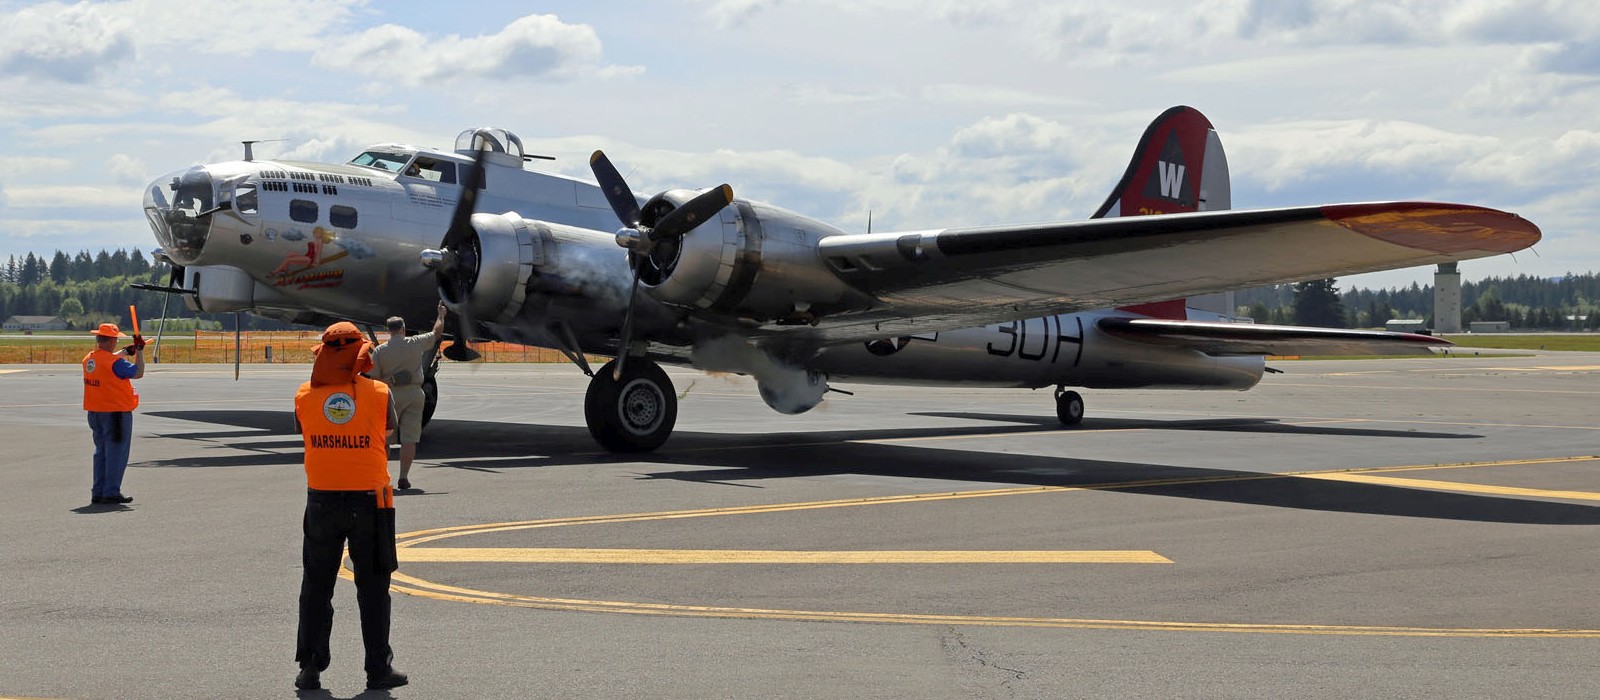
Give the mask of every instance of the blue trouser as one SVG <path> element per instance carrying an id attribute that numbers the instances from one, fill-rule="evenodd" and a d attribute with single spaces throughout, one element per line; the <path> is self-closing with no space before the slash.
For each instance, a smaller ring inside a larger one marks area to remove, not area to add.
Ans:
<path id="1" fill-rule="evenodd" d="M 121 496 L 122 481 L 129 459 L 132 436 L 132 412 L 103 412 L 89 411 L 88 422 L 92 430 L 95 448 L 93 459 L 93 476 L 92 495 L 97 498 Z"/>

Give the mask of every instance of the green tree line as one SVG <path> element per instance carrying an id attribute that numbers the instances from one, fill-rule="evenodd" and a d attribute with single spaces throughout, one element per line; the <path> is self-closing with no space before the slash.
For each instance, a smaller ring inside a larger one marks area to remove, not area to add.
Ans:
<path id="1" fill-rule="evenodd" d="M 1360 288 L 1339 292 L 1333 279 L 1247 289 L 1234 294 L 1240 313 L 1253 317 L 1258 323 L 1310 325 L 1330 327 L 1375 328 L 1395 319 L 1417 319 L 1433 327 L 1433 286 L 1415 284 L 1402 288 L 1373 290 Z M 1504 321 L 1513 329 L 1557 331 L 1600 330 L 1600 274 L 1569 274 L 1555 279 L 1521 275 L 1514 277 L 1493 277 L 1462 283 L 1462 326 L 1475 321 Z"/>
<path id="2" fill-rule="evenodd" d="M 16 316 L 60 316 L 75 329 L 92 328 L 103 322 L 112 322 L 129 329 L 128 306 L 137 308 L 144 332 L 155 334 L 153 324 L 162 314 L 164 301 L 166 318 L 182 320 L 169 326 L 167 330 L 191 330 L 197 328 L 231 331 L 237 321 L 243 330 L 275 330 L 301 327 L 247 314 L 198 314 L 190 311 L 181 298 L 164 299 L 167 294 L 130 288 L 131 284 L 142 283 L 166 286 L 171 268 L 164 263 L 149 261 L 139 249 L 101 250 L 93 255 L 86 250 L 71 255 L 59 250 L 46 257 L 31 252 L 19 257 L 11 254 L 0 267 L 0 320 Z"/>

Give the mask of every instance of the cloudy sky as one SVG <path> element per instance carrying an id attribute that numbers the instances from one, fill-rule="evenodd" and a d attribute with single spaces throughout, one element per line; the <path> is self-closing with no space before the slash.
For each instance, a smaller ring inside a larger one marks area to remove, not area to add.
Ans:
<path id="1" fill-rule="evenodd" d="M 851 230 L 886 230 L 1084 218 L 1093 211 L 1120 175 L 1145 124 L 1170 105 L 1189 104 L 1208 114 L 1229 152 L 1235 209 L 1395 198 L 1464 202 L 1515 211 L 1540 225 L 1546 237 L 1532 252 L 1463 264 L 1464 277 L 1600 271 L 1600 15 L 1587 0 L 1388 0 L 1224 0 L 1083 2 L 1002 0 L 681 0 L 674 2 L 368 2 L 364 0 L 0 2 L 0 255 L 155 245 L 140 210 L 142 186 L 158 175 L 193 164 L 240 158 L 242 139 L 283 139 L 257 146 L 257 156 L 344 162 L 370 143 L 395 141 L 449 148 L 459 130 L 495 125 L 519 133 L 530 151 L 557 157 L 548 167 L 586 176 L 588 152 L 603 147 L 639 191 L 730 182 L 741 196 L 772 202 Z M 1431 269 L 1414 269 L 1341 280 L 1341 286 L 1390 286 L 1431 280 Z"/>

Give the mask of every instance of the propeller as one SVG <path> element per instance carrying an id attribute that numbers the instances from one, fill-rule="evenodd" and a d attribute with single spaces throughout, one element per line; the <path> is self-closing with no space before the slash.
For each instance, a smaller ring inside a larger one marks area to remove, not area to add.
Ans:
<path id="1" fill-rule="evenodd" d="M 461 179 L 461 194 L 433 265 L 441 298 L 455 314 L 457 324 L 454 341 L 442 354 L 451 361 L 474 361 L 482 356 L 469 346 L 473 325 L 469 312 L 469 295 L 476 281 L 481 255 L 481 248 L 471 223 L 480 186 L 483 180 L 486 150 L 479 149 L 472 165 L 467 168 Z"/>
<path id="2" fill-rule="evenodd" d="M 675 208 L 651 224 L 646 224 L 636 198 L 620 173 L 602 151 L 598 150 L 591 155 L 590 164 L 599 186 L 623 227 L 616 234 L 617 243 L 630 251 L 630 260 L 634 268 L 627 307 L 619 341 L 617 358 L 613 368 L 613 381 L 620 381 L 624 365 L 632 340 L 634 310 L 640 278 L 646 263 L 661 265 L 654 253 L 662 253 L 661 259 L 669 261 L 676 257 L 683 236 L 702 223 L 714 217 L 734 200 L 732 188 L 726 183 L 711 189 Z"/>

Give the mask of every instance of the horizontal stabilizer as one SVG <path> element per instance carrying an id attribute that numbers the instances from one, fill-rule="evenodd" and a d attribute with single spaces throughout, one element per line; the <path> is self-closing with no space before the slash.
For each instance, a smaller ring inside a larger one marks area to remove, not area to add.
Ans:
<path id="1" fill-rule="evenodd" d="M 1427 335 L 1378 331 L 1271 325 L 1195 322 L 1123 317 L 1101 318 L 1097 323 L 1102 331 L 1123 339 L 1165 346 L 1190 348 L 1212 355 L 1387 355 L 1428 354 L 1431 348 L 1454 345 L 1447 340 Z"/>

